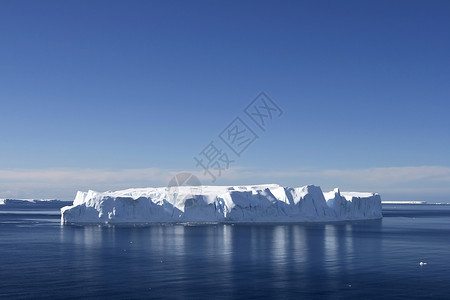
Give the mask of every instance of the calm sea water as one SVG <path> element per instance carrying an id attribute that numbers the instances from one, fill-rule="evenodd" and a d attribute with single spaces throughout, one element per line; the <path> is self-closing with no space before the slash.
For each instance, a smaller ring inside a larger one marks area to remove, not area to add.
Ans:
<path id="1" fill-rule="evenodd" d="M 38 299 L 61 298 L 166 299 L 298 299 L 302 298 L 343 299 L 448 298 L 450 293 L 450 205 L 391 205 L 384 207 L 384 220 L 319 224 L 245 225 L 155 225 L 144 227 L 60 226 L 58 210 L 36 210 L 0 211 L 0 298 L 9 299 L 15 298 Z M 428 263 L 423 266 L 418 265 L 422 261 Z"/>

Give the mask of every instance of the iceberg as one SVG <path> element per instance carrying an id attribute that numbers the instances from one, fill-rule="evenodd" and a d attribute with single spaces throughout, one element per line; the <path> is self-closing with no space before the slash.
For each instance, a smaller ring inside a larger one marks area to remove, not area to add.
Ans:
<path id="1" fill-rule="evenodd" d="M 61 224 L 109 224 L 128 223 L 132 224 L 153 223 L 185 223 L 189 222 L 208 223 L 215 223 L 314 222 L 372 219 L 382 218 L 381 205 L 381 199 L 379 195 L 374 193 L 341 193 L 338 188 L 331 192 L 323 193 L 320 187 L 312 185 L 295 188 L 281 186 L 272 184 L 249 186 L 185 186 L 152 188 L 130 189 L 120 191 L 99 193 L 94 191 L 78 192 L 72 206 L 61 207 Z"/>

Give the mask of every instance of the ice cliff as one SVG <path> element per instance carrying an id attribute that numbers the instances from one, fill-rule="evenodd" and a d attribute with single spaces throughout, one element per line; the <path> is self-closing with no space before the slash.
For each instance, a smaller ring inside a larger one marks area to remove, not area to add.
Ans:
<path id="1" fill-rule="evenodd" d="M 84 192 L 78 192 L 72 206 L 61 207 L 61 223 L 66 224 L 89 223 L 166 223 L 189 222 L 218 222 L 227 223 L 250 222 L 299 222 L 377 219 L 382 217 L 380 195 L 370 193 L 341 193 L 338 189 L 324 194 L 320 187 L 310 185 L 298 188 L 284 187 L 273 184 L 268 185 L 244 186 L 184 186 L 165 188 L 130 189 L 121 191 L 100 193 L 92 191 Z"/>

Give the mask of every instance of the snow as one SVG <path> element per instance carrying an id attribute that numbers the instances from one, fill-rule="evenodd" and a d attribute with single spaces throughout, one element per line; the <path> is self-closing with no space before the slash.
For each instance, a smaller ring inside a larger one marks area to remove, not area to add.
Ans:
<path id="1" fill-rule="evenodd" d="M 156 223 L 201 222 L 228 223 L 251 222 L 311 222 L 371 219 L 378 219 L 382 217 L 380 195 L 371 193 L 342 193 L 337 189 L 324 194 L 319 186 L 310 185 L 296 188 L 284 187 L 274 184 L 248 186 L 186 186 L 132 189 L 99 193 L 94 191 L 78 192 L 72 205 L 61 208 L 61 220 L 62 224 L 83 223 Z"/>

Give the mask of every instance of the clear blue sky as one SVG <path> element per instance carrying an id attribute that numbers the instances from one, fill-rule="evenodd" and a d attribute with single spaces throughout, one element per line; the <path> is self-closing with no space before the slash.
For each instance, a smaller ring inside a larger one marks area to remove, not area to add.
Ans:
<path id="1" fill-rule="evenodd" d="M 336 185 L 346 189 L 377 191 L 389 199 L 424 198 L 444 199 L 450 190 L 450 1 L 111 1 L 3 1 L 0 6 L 0 197 L 71 197 L 78 188 L 112 189 L 130 186 L 161 186 L 177 171 L 198 171 L 193 158 L 237 116 L 244 116 L 242 111 L 261 91 L 265 91 L 284 111 L 283 115 L 269 124 L 266 132 L 256 131 L 259 137 L 239 158 L 234 157 L 233 167 L 214 184 L 247 184 L 271 182 L 297 186 L 312 183 L 327 189 Z M 134 170 L 128 181 L 108 182 L 108 175 L 91 183 L 82 180 L 82 174 L 88 170 L 91 174 L 116 173 Z M 153 170 L 153 175 L 135 175 L 141 170 Z M 64 172 L 64 176 L 58 176 L 51 172 Z"/>

